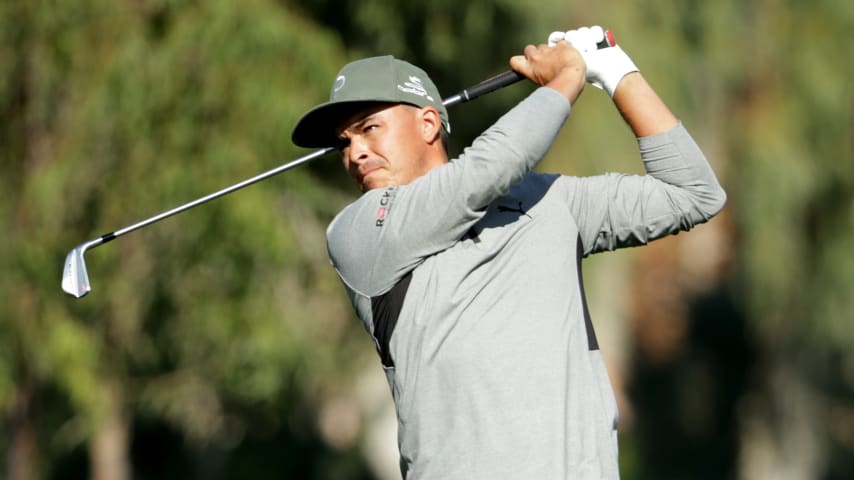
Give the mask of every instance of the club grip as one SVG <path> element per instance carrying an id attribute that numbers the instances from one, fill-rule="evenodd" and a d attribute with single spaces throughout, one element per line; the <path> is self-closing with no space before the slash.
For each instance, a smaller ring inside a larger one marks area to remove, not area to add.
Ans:
<path id="1" fill-rule="evenodd" d="M 448 106 L 469 101 L 483 95 L 505 87 L 524 79 L 524 75 L 512 70 L 509 70 L 495 76 L 487 79 L 445 100 L 444 104 Z"/>
<path id="2" fill-rule="evenodd" d="M 481 82 L 443 100 L 445 107 L 467 102 L 476 98 L 494 91 L 516 83 L 525 78 L 524 75 L 512 70 L 509 70 Z M 603 40 L 597 44 L 597 48 L 601 49 L 615 46 L 616 42 L 612 30 L 606 30 Z"/>

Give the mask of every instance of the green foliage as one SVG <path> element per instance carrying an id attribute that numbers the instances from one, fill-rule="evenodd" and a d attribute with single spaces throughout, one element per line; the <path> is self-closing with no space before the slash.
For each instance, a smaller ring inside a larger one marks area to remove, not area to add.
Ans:
<path id="1" fill-rule="evenodd" d="M 778 368 L 798 377 L 791 382 L 806 385 L 815 404 L 802 407 L 819 413 L 807 420 L 819 433 L 808 441 L 817 443 L 815 458 L 803 455 L 803 463 L 811 462 L 817 476 L 850 476 L 850 462 L 839 462 L 854 452 L 850 436 L 838 432 L 850 429 L 854 400 L 854 331 L 851 327 L 854 298 L 850 293 L 854 278 L 854 235 L 854 143 L 850 140 L 854 125 L 854 65 L 847 58 L 854 45 L 854 8 L 836 2 L 763 1 L 671 2 L 583 2 L 575 7 L 585 16 L 581 23 L 607 23 L 656 89 L 697 138 L 721 176 L 730 198 L 725 212 L 733 221 L 734 269 L 723 288 L 735 298 L 760 353 L 757 367 L 748 371 L 753 384 L 742 394 L 739 429 L 759 420 L 747 416 L 766 411 L 769 429 L 784 428 L 787 392 L 771 379 Z M 599 93 L 588 87 L 543 168 L 585 174 L 606 170 L 637 171 L 635 145 L 622 141 L 622 132 L 610 139 L 605 134 L 622 128 Z M 631 462 L 638 465 L 624 476 L 634 478 L 650 470 L 652 479 L 688 466 L 660 465 L 631 449 Z M 666 439 L 648 446 L 647 454 L 664 448 Z M 736 350 L 743 337 L 729 338 L 730 350 Z M 649 438 L 662 437 L 660 424 L 654 426 Z M 742 468 L 753 460 L 742 450 Z M 649 421 L 653 411 L 634 412 Z M 682 388 L 700 385 L 698 379 L 687 382 Z M 773 436 L 775 442 L 802 441 Z M 789 461 L 783 452 L 773 462 Z M 709 471 L 683 475 L 698 478 Z"/>
<path id="2" fill-rule="evenodd" d="M 289 141 L 290 127 L 313 100 L 328 91 L 325 84 L 344 60 L 333 36 L 273 2 L 10 2 L 3 5 L 3 45 L 13 62 L 1 62 L 2 128 L 2 219 L 5 226 L 2 287 L 0 408 L 9 413 L 14 405 L 16 382 L 34 381 L 45 395 L 52 390 L 67 401 L 74 416 L 58 420 L 48 416 L 38 425 L 44 441 L 70 449 L 91 436 L 111 410 L 103 395 L 109 385 L 122 384 L 132 412 L 161 419 L 197 442 L 206 443 L 247 431 L 247 421 L 283 425 L 278 406 L 312 394 L 306 383 L 342 382 L 371 350 L 348 348 L 350 342 L 366 347 L 363 337 L 349 334 L 356 329 L 323 250 L 325 224 L 347 198 L 325 187 L 307 171 L 294 172 L 127 237 L 86 255 L 94 293 L 80 301 L 63 295 L 58 287 L 63 257 L 73 245 L 249 177 L 301 154 Z"/>

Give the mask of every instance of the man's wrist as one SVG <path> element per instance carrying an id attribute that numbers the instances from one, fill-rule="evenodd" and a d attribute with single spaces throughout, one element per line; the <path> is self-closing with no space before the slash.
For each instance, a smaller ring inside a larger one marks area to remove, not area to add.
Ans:
<path id="1" fill-rule="evenodd" d="M 586 79 L 586 73 L 585 68 L 581 65 L 571 65 L 566 67 L 550 81 L 545 86 L 553 89 L 565 96 L 569 101 L 573 105 L 575 101 L 581 93 L 585 85 Z"/>
<path id="2" fill-rule="evenodd" d="M 600 57 L 598 61 L 605 61 L 608 68 L 602 68 L 601 73 L 602 86 L 612 99 L 619 84 L 624 77 L 630 73 L 640 71 L 629 56 L 618 45 L 616 46 L 599 50 L 591 54 Z"/>

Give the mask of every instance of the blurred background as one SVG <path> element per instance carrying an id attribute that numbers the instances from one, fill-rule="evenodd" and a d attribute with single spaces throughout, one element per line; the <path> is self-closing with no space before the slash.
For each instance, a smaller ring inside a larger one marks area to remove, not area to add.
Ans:
<path id="1" fill-rule="evenodd" d="M 289 131 L 306 108 L 325 100 L 336 71 L 350 59 L 389 53 L 425 67 L 446 96 L 507 69 L 507 60 L 529 43 L 542 43 L 550 32 L 598 23 L 608 27 L 706 151 L 730 197 L 726 209 L 709 223 L 643 247 L 590 257 L 584 267 L 592 314 L 621 405 L 621 471 L 624 479 L 854 479 L 854 60 L 854 4 L 828 0 L 613 1 L 435 0 L 427 2 L 364 0 L 5 0 L 0 3 L 0 226 L 0 477 L 11 479 L 398 479 L 394 408 L 372 342 L 355 318 L 326 257 L 324 229 L 335 213 L 357 195 L 333 155 L 117 240 L 86 255 L 93 293 L 77 301 L 59 289 L 64 257 L 74 246 L 310 153 L 292 146 Z M 541 170 L 576 175 L 641 170 L 634 140 L 604 93 L 588 86 Z M 533 88 L 525 82 L 452 109 L 453 155 Z"/>

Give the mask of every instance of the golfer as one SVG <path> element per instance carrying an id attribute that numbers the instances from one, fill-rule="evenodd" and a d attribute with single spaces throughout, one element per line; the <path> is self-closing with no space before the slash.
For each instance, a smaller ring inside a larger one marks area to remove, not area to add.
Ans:
<path id="1" fill-rule="evenodd" d="M 405 480 L 618 478 L 616 403 L 587 307 L 581 275 L 581 259 L 593 253 L 637 245 L 705 223 L 725 205 L 725 195 L 700 149 L 678 119 L 667 108 L 620 47 L 596 49 L 604 34 L 598 26 L 551 34 L 549 45 L 529 46 L 509 60 L 512 68 L 540 86 L 476 139 L 459 157 L 449 161 L 445 144 L 452 127 L 438 91 L 424 70 L 389 56 L 363 59 L 344 66 L 333 84 L 330 101 L 305 113 L 293 131 L 293 142 L 304 147 L 339 147 L 344 166 L 364 194 L 337 215 L 327 230 L 329 257 L 380 355 L 396 406 L 401 470 Z M 554 141 L 587 81 L 606 91 L 636 137 L 646 175 L 606 174 L 582 178 L 532 172 Z"/>

